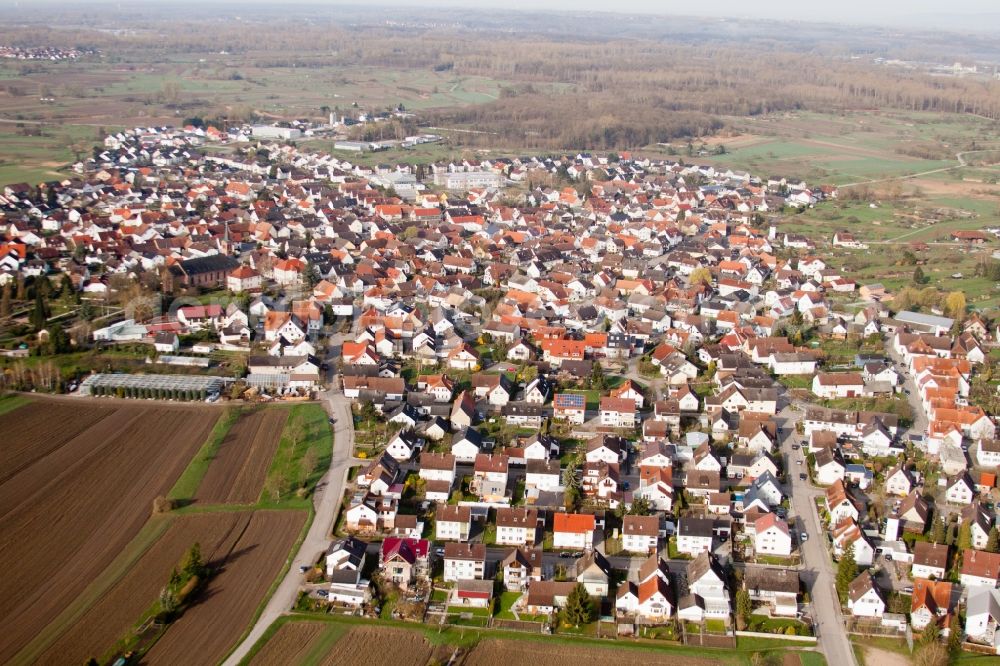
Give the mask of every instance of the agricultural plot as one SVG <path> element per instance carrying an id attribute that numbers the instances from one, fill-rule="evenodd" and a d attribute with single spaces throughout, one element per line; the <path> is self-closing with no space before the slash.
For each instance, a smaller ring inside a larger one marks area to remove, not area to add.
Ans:
<path id="1" fill-rule="evenodd" d="M 207 435 L 220 412 L 215 409 L 135 405 L 120 405 L 74 435 L 67 427 L 88 410 L 70 401 L 45 401 L 45 412 L 26 412 L 49 426 L 31 430 L 38 444 L 52 447 L 47 454 L 29 462 L 22 454 L 20 468 L 13 475 L 8 469 L 0 489 L 0 562 L 5 574 L 0 580 L 0 618 L 4 618 L 0 639 L 0 661 L 7 662 L 47 625 L 101 573 L 139 532 L 150 515 L 154 497 L 165 495 Z M 19 408 L 0 416 L 0 429 L 13 434 L 29 425 Z M 62 445 L 44 444 L 53 437 L 63 439 Z M 18 444 L 22 452 L 29 445 Z"/>
<path id="2" fill-rule="evenodd" d="M 284 666 L 303 663 L 306 658 L 321 641 L 321 636 L 339 627 L 327 623 L 313 622 L 289 622 L 282 625 L 253 658 L 249 663 L 253 666 Z"/>
<path id="3" fill-rule="evenodd" d="M 242 414 L 226 435 L 195 495 L 195 501 L 205 503 L 226 503 L 245 504 L 255 502 L 259 497 L 266 475 L 279 443 L 288 415 L 288 409 L 262 409 Z"/>
<path id="4" fill-rule="evenodd" d="M 636 663 L 664 666 L 675 663 L 681 658 L 689 666 L 703 666 L 720 663 L 716 660 L 680 655 L 666 651 L 644 650 L 619 650 L 569 645 L 562 642 L 530 641 L 499 639 L 487 639 L 479 642 L 463 661 L 463 666 L 504 666 L 521 663 L 544 663 L 550 666 L 576 666 L 581 663 L 598 662 L 611 666 L 630 666 Z"/>
<path id="5" fill-rule="evenodd" d="M 142 663 L 171 665 L 189 663 L 194 659 L 199 663 L 214 664 L 222 659 L 249 626 L 260 603 L 287 561 L 292 546 L 301 531 L 306 518 L 305 511 L 259 511 L 254 513 L 221 563 L 221 571 L 210 582 L 201 599 L 171 626 L 145 657 Z"/>
<path id="6" fill-rule="evenodd" d="M 97 408 L 82 410 L 71 419 L 65 419 L 54 425 L 50 419 L 52 407 L 48 402 L 32 402 L 19 408 L 16 415 L 11 417 L 17 419 L 19 426 L 9 431 L 4 438 L 4 444 L 0 449 L 0 485 L 35 462 L 48 455 L 87 428 L 112 413 L 113 409 Z"/>
<path id="7" fill-rule="evenodd" d="M 165 534 L 150 547 L 125 575 L 76 621 L 70 629 L 56 640 L 36 661 L 41 664 L 83 663 L 92 656 L 99 657 L 109 652 L 118 640 L 131 630 L 154 601 L 168 579 L 172 570 L 193 543 L 200 543 L 205 561 L 212 565 L 222 562 L 242 533 L 251 517 L 251 512 L 220 512 L 181 516 L 174 519 Z"/>
<path id="8" fill-rule="evenodd" d="M 359 626 L 351 629 L 344 637 L 337 641 L 335 647 L 321 664 L 325 666 L 395 666 L 402 664 L 422 665 L 427 663 L 434 651 L 432 646 L 420 633 L 400 628 L 369 626 Z M 520 663 L 509 661 L 505 663 Z"/>

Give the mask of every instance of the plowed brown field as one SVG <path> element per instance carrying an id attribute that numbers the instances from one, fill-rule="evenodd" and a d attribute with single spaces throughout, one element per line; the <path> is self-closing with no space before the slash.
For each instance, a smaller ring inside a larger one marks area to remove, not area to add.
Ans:
<path id="1" fill-rule="evenodd" d="M 680 657 L 675 653 L 628 649 L 608 649 L 590 646 L 574 646 L 536 641 L 528 641 L 497 639 L 481 640 L 463 662 L 463 666 L 508 666 L 512 664 L 542 663 L 548 666 L 576 666 L 580 664 L 594 662 L 609 666 L 632 666 L 636 664 L 663 666 L 676 663 L 680 660 L 692 666 L 706 666 L 720 662 L 710 659 L 687 656 Z"/>
<path id="2" fill-rule="evenodd" d="M 186 515 L 175 518 L 163 536 L 153 544 L 120 580 L 41 656 L 37 663 L 55 665 L 71 663 L 82 664 L 91 656 L 100 656 L 114 646 L 117 640 L 129 631 L 154 600 L 168 580 L 172 569 L 176 567 L 192 543 L 199 543 L 206 561 L 217 562 L 225 558 L 251 518 L 251 512 L 214 513 Z"/>
<path id="3" fill-rule="evenodd" d="M 215 409 L 117 403 L 107 415 L 92 422 L 71 436 L 67 424 L 92 417 L 88 412 L 106 410 L 90 401 L 38 401 L 46 404 L 43 412 L 28 412 L 48 425 L 48 429 L 29 425 L 21 408 L 0 416 L 0 432 L 14 433 L 23 428 L 32 428 L 33 436 L 44 443 L 52 432 L 66 442 L 33 461 L 22 455 L 8 460 L 20 460 L 20 469 L 0 484 L 0 645 L 0 662 L 7 662 L 97 576 L 137 534 L 150 515 L 153 498 L 165 495 L 207 436 L 221 412 Z"/>
<path id="4" fill-rule="evenodd" d="M 266 643 L 250 662 L 252 666 L 286 666 L 299 664 L 312 648 L 313 643 L 330 625 L 318 622 L 296 622 L 284 623 Z"/>
<path id="5" fill-rule="evenodd" d="M 214 664 L 220 661 L 249 627 L 255 611 L 288 558 L 293 544 L 302 529 L 306 516 L 304 511 L 260 511 L 254 513 L 223 564 L 221 572 L 211 580 L 201 599 L 180 618 L 153 647 L 141 663 L 150 664 Z"/>
<path id="6" fill-rule="evenodd" d="M 353 628 L 343 637 L 338 640 L 326 659 L 322 662 L 323 666 L 397 666 L 401 664 L 414 665 L 425 665 L 433 652 L 432 647 L 422 635 L 414 631 L 399 628 L 367 626 Z M 506 661 L 504 665 L 533 662 Z"/>
<path id="7" fill-rule="evenodd" d="M 199 487 L 195 497 L 195 501 L 207 503 L 231 503 L 244 504 L 256 502 L 261 492 L 270 463 L 278 446 L 288 413 L 287 409 L 263 409 L 248 413 L 242 414 L 228 432 Z"/>
<path id="8" fill-rule="evenodd" d="M 51 422 L 53 405 L 49 402 L 43 401 L 30 403 L 19 408 L 12 413 L 9 418 L 16 419 L 17 427 L 5 432 L 3 445 L 0 449 L 0 483 L 4 482 L 31 464 L 57 449 L 83 430 L 112 413 L 113 409 L 97 407 L 81 410 L 71 419 L 65 419 L 55 423 Z"/>

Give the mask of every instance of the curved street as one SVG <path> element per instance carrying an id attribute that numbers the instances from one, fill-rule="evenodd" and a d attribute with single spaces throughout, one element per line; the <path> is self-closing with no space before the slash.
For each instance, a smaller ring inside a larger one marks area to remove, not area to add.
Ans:
<path id="1" fill-rule="evenodd" d="M 330 536 L 345 487 L 349 468 L 356 462 L 352 457 L 354 442 L 353 418 L 351 412 L 351 401 L 338 390 L 331 389 L 320 395 L 328 414 L 334 420 L 332 454 L 329 469 L 319 482 L 314 495 L 314 518 L 308 532 L 284 577 L 249 633 L 224 662 L 225 666 L 237 666 L 272 623 L 291 609 L 295 601 L 302 578 L 300 566 L 313 566 L 326 551 L 331 541 Z M 338 385 L 335 377 L 330 386 Z"/>

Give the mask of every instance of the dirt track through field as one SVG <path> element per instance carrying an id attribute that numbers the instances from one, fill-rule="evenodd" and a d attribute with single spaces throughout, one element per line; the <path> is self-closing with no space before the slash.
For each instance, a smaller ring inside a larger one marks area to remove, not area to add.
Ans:
<path id="1" fill-rule="evenodd" d="M 270 464 L 278 445 L 288 414 L 287 409 L 264 409 L 242 414 L 226 435 L 195 496 L 195 501 L 203 503 L 225 503 L 246 504 L 255 502 L 259 497 Z"/>
<path id="2" fill-rule="evenodd" d="M 284 666 L 300 664 L 313 647 L 313 643 L 330 625 L 319 622 L 289 622 L 282 625 L 250 662 L 251 666 Z"/>
<path id="3" fill-rule="evenodd" d="M 168 630 L 141 662 L 145 664 L 216 664 L 225 656 L 249 627 L 257 608 L 289 557 L 292 546 L 302 529 L 307 513 L 298 511 L 258 511 L 253 514 L 245 529 L 223 562 L 221 571 L 211 581 L 199 600 Z"/>
<path id="4" fill-rule="evenodd" d="M 224 557 L 230 550 L 250 519 L 250 512 L 220 512 L 188 515 L 174 518 L 168 530 L 156 541 L 115 585 L 111 588 L 64 634 L 44 652 L 37 663 L 57 665 L 69 663 L 82 664 L 90 657 L 102 655 L 115 645 L 116 641 L 129 631 L 154 601 L 168 580 L 172 569 L 177 566 L 192 544 L 199 542 L 205 561 L 212 562 Z"/>
<path id="5" fill-rule="evenodd" d="M 165 495 L 206 438 L 219 415 L 218 410 L 195 410 L 167 407 L 122 404 L 42 458 L 28 464 L 0 486 L 0 565 L 4 573 L 0 578 L 0 662 L 6 662 L 47 625 L 107 567 L 140 530 L 150 515 L 154 497 Z M 64 424 L 77 418 L 83 410 L 79 404 L 53 401 L 42 417 L 51 426 L 50 432 L 63 433 Z M 0 429 L 7 433 L 20 427 L 19 409 L 0 416 Z M 35 435 L 44 440 L 47 431 L 38 429 Z"/>

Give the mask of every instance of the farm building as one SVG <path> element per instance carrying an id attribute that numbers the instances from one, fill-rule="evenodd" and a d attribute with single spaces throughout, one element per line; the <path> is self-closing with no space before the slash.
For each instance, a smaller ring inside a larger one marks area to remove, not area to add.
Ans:
<path id="1" fill-rule="evenodd" d="M 212 394 L 219 394 L 229 380 L 224 377 L 151 374 L 109 374 L 99 373 L 90 376 L 81 383 L 79 391 L 81 395 L 110 396 L 136 398 L 150 398 L 184 400 L 202 400 Z"/>

